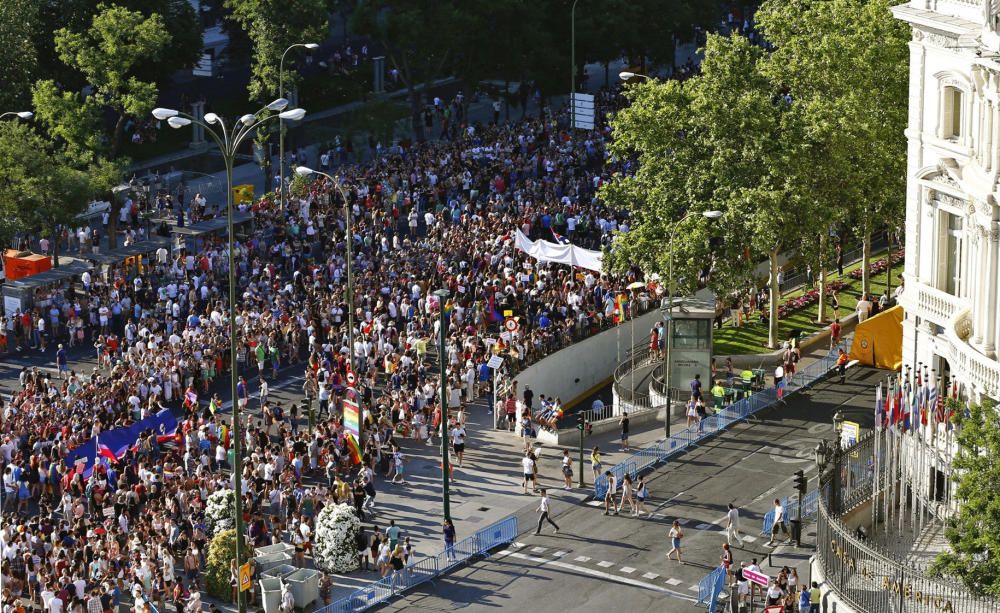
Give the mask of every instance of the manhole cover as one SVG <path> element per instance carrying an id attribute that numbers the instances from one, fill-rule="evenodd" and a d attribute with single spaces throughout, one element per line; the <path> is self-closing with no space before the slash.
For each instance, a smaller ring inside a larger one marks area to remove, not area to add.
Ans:
<path id="1" fill-rule="evenodd" d="M 480 512 L 485 512 L 490 510 L 490 507 L 479 507 L 477 510 Z"/>

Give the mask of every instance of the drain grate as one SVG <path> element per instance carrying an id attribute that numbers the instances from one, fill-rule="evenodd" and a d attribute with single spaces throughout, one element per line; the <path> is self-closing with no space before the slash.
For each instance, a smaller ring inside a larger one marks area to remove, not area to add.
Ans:
<path id="1" fill-rule="evenodd" d="M 479 507 L 477 510 L 480 512 L 486 512 L 490 510 L 490 507 Z"/>

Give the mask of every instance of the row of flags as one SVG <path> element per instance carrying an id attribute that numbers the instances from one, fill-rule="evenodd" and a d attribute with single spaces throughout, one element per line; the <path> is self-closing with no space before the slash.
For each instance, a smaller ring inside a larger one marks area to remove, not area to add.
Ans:
<path id="1" fill-rule="evenodd" d="M 90 477 L 95 467 L 100 464 L 107 465 L 122 458 L 128 451 L 135 448 L 141 434 L 150 430 L 156 433 L 159 442 L 164 442 L 176 438 L 178 422 L 169 409 L 163 409 L 157 413 L 128 426 L 111 429 L 98 434 L 69 452 L 64 460 L 67 466 L 72 467 L 86 478 Z"/>
<path id="2" fill-rule="evenodd" d="M 934 378 L 917 373 L 913 380 L 905 377 L 901 384 L 893 380 L 888 383 L 884 399 L 882 385 L 877 386 L 875 408 L 875 429 L 899 429 L 903 432 L 911 432 L 919 415 L 920 425 L 945 423 L 948 430 L 952 429 L 952 418 L 955 410 L 946 407 L 948 398 L 958 398 L 958 385 L 955 381 L 951 386 L 945 385 L 942 394 Z"/>

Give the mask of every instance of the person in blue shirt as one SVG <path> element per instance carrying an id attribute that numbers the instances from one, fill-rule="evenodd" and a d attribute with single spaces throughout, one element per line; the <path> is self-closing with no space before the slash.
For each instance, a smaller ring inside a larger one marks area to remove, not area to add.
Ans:
<path id="1" fill-rule="evenodd" d="M 56 354 L 56 362 L 59 374 L 59 378 L 63 378 L 68 371 L 68 357 L 63 344 L 59 344 Z"/>

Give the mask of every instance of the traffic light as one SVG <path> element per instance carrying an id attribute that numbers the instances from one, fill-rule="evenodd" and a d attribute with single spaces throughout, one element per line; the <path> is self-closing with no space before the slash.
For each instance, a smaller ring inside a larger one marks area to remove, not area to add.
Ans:
<path id="1" fill-rule="evenodd" d="M 794 481 L 794 485 L 796 490 L 801 494 L 805 494 L 807 490 L 807 479 L 804 474 L 804 470 L 799 470 L 795 472 Z"/>
<path id="2" fill-rule="evenodd" d="M 577 415 L 578 424 L 577 425 L 577 429 L 582 432 L 585 430 L 585 416 L 582 412 Z"/>

